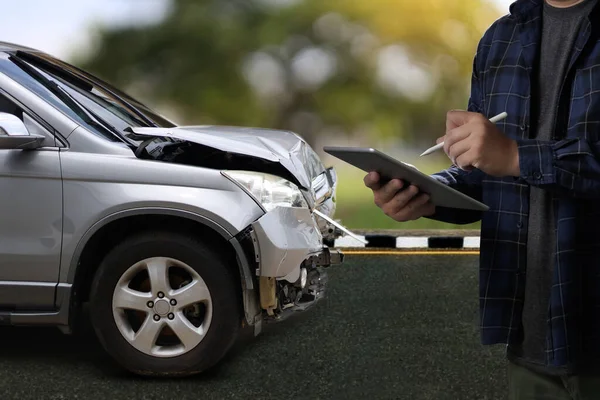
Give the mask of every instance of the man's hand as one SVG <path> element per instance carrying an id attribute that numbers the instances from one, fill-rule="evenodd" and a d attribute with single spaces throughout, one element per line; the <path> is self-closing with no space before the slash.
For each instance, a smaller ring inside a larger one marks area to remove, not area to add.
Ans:
<path id="1" fill-rule="evenodd" d="M 435 206 L 431 203 L 428 195 L 424 193 L 420 193 L 417 187 L 412 185 L 400 191 L 404 186 L 402 181 L 397 179 L 392 180 L 383 185 L 379 182 L 380 178 L 376 172 L 372 172 L 365 176 L 364 181 L 365 185 L 373 191 L 375 204 L 382 209 L 385 214 L 395 220 L 401 222 L 415 220 L 424 216 L 429 216 L 434 214 L 435 210 Z"/>
<path id="2" fill-rule="evenodd" d="M 447 113 L 446 130 L 446 135 L 438 139 L 437 143 L 444 141 L 444 151 L 456 166 L 464 170 L 479 169 L 488 174 L 496 177 L 511 176 L 519 176 L 519 164 L 517 143 L 502 132 L 482 114 L 463 111 L 451 111 Z"/>

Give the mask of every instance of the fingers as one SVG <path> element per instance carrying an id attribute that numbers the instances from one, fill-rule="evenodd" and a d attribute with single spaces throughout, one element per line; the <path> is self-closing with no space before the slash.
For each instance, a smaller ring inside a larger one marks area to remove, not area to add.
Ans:
<path id="1" fill-rule="evenodd" d="M 398 179 L 394 179 L 379 188 L 377 191 L 374 191 L 374 198 L 376 206 L 383 207 L 394 199 L 399 190 L 403 188 L 404 186 L 403 182 Z M 401 192 L 404 193 L 405 191 Z"/>
<path id="2" fill-rule="evenodd" d="M 450 159 L 454 165 L 461 166 L 457 164 L 457 159 L 462 155 L 471 149 L 471 141 L 467 140 L 460 140 L 460 141 L 452 143 L 447 150 L 447 154 Z"/>
<path id="3" fill-rule="evenodd" d="M 419 211 L 422 215 L 426 217 L 434 215 L 436 211 L 436 208 L 434 204 L 430 201 L 428 201 L 424 206 L 423 205 Z"/>
<path id="4" fill-rule="evenodd" d="M 384 212 L 386 215 L 391 216 L 395 215 L 408 205 L 413 198 L 419 194 L 419 191 L 417 187 L 411 184 L 409 187 L 404 190 L 395 194 L 388 198 L 384 201 L 380 201 L 378 205 Z"/>
<path id="5" fill-rule="evenodd" d="M 384 184 L 380 183 L 379 175 L 375 172 L 370 172 L 363 179 L 366 186 L 372 190 L 374 194 L 374 202 L 378 207 L 382 208 L 394 198 L 398 192 L 404 187 L 404 183 L 398 179 L 394 179 Z"/>
<path id="6" fill-rule="evenodd" d="M 370 188 L 374 191 L 378 190 L 381 186 L 380 181 L 379 183 L 380 178 L 378 173 L 376 172 L 371 172 L 365 176 L 363 180 L 366 187 Z"/>
<path id="7" fill-rule="evenodd" d="M 429 194 L 422 193 L 416 197 L 407 205 L 407 209 L 412 211 L 408 216 L 410 220 L 414 220 L 422 217 L 423 216 L 429 216 L 435 213 L 435 205 L 431 201 Z"/>
<path id="8" fill-rule="evenodd" d="M 470 149 L 457 156 L 455 160 L 454 159 L 454 164 L 461 169 L 467 171 L 471 171 L 477 165 L 477 161 L 474 157 L 474 152 Z"/>
<path id="9" fill-rule="evenodd" d="M 405 206 L 388 215 L 395 220 L 403 222 L 408 221 L 415 220 L 424 216 L 432 215 L 435 211 L 435 206 L 431 203 L 429 194 L 421 193 L 411 198 L 405 205 Z"/>
<path id="10" fill-rule="evenodd" d="M 449 156 L 449 150 L 452 146 L 458 142 L 462 141 L 470 136 L 472 129 L 468 124 L 464 126 L 460 126 L 448 132 L 447 133 L 444 142 L 444 152 Z"/>
<path id="11" fill-rule="evenodd" d="M 400 191 L 405 185 L 401 180 L 395 179 L 388 182 L 382 185 L 376 172 L 371 172 L 364 177 L 364 182 L 367 187 L 373 190 L 375 204 L 382 209 L 385 214 L 398 221 L 405 221 L 414 220 L 427 215 L 432 215 L 435 211 L 435 207 L 430 201 L 430 196 L 424 193 L 419 193 L 419 189 L 413 185 L 408 186 L 405 190 Z"/>

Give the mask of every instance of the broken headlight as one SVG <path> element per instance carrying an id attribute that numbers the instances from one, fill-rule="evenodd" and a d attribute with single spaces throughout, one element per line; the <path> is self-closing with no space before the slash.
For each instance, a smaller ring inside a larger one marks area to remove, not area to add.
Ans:
<path id="1" fill-rule="evenodd" d="M 301 207 L 308 208 L 308 205 L 302 193 L 296 185 L 285 179 L 273 175 L 262 173 L 246 171 L 223 171 L 222 173 L 244 188 L 265 208 L 267 212 L 279 207 Z"/>

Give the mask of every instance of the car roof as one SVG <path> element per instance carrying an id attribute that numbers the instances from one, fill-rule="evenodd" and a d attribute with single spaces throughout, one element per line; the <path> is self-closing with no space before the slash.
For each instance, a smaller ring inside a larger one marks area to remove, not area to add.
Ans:
<path id="1" fill-rule="evenodd" d="M 28 47 L 12 43 L 0 41 L 0 52 L 13 52 L 19 50 L 29 52 L 40 53 L 44 53 L 42 51 Z"/>

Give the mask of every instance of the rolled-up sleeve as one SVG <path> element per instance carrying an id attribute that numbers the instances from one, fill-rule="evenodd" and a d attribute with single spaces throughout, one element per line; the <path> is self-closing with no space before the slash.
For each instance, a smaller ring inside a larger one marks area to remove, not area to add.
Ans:
<path id="1" fill-rule="evenodd" d="M 600 142 L 591 142 L 582 138 L 573 138 L 557 141 L 543 141 L 531 139 L 517 140 L 518 146 L 520 178 L 530 185 L 557 192 L 566 196 L 581 198 L 600 198 Z"/>

